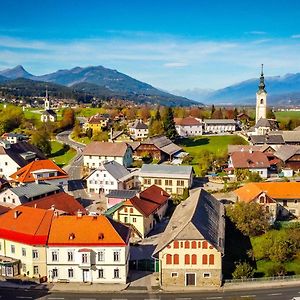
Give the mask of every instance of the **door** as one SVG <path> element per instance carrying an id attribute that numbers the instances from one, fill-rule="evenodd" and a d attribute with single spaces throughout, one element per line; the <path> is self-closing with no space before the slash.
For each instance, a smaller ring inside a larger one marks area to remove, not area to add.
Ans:
<path id="1" fill-rule="evenodd" d="M 186 286 L 195 286 L 196 284 L 196 274 L 194 273 L 186 273 Z"/>
<path id="2" fill-rule="evenodd" d="M 89 282 L 90 280 L 90 270 L 88 269 L 83 269 L 83 282 Z"/>

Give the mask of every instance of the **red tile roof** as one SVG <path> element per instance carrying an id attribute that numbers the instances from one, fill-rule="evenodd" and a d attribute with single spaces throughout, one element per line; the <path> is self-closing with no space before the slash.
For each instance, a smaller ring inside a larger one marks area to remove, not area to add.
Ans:
<path id="1" fill-rule="evenodd" d="M 255 168 L 266 168 L 270 167 L 270 164 L 266 155 L 267 154 L 257 151 L 253 151 L 247 152 L 249 151 L 246 151 L 242 152 L 235 152 L 231 153 L 231 157 L 233 166 L 235 168 L 244 168 L 248 169 Z"/>
<path id="2" fill-rule="evenodd" d="M 103 246 L 124 246 L 129 243 L 130 231 L 129 227 L 115 221 L 103 215 L 98 216 L 84 216 L 80 217 L 76 216 L 62 216 L 54 217 L 53 219 L 48 241 L 48 245 L 57 246 L 61 245 L 84 246 L 90 246 L 94 245 Z"/>
<path id="3" fill-rule="evenodd" d="M 167 202 L 170 196 L 168 193 L 167 193 L 161 188 L 155 185 L 153 185 L 148 188 L 139 194 L 135 196 L 129 200 L 125 201 L 123 205 L 125 206 L 127 205 L 135 207 L 138 211 L 146 217 L 150 215 L 158 209 Z"/>
<path id="4" fill-rule="evenodd" d="M 92 142 L 86 146 L 83 152 L 83 155 L 93 155 L 106 156 L 110 156 L 123 157 L 127 151 L 128 145 L 127 143 L 123 142 L 114 143 L 110 142 L 99 142 L 95 141 L 97 142 Z"/>
<path id="5" fill-rule="evenodd" d="M 84 212 L 82 213 L 86 214 L 86 211 L 84 207 L 72 196 L 64 192 L 60 192 L 55 194 L 51 195 L 32 201 L 22 204 L 25 206 L 36 207 L 42 209 L 50 209 L 54 207 L 55 209 L 63 212 L 67 214 L 74 215 L 79 211 Z"/>
<path id="6" fill-rule="evenodd" d="M 23 206 L 19 206 L 0 216 L 0 238 L 9 240 L 30 245 L 46 245 L 49 231 L 53 215 L 53 211 L 34 208 Z"/>
<path id="7" fill-rule="evenodd" d="M 62 169 L 56 165 L 53 161 L 46 159 L 44 160 L 39 160 L 33 161 L 20 169 L 16 172 L 9 176 L 13 179 L 13 180 L 18 182 L 25 183 L 33 182 L 36 180 L 35 179 L 32 173 L 38 171 L 48 170 L 52 170 L 56 171 L 58 175 L 56 176 L 43 178 L 43 177 L 38 178 L 40 181 L 45 180 L 61 179 L 68 178 L 68 174 Z"/>
<path id="8" fill-rule="evenodd" d="M 201 125 L 201 122 L 195 118 L 190 116 L 189 117 L 183 118 L 175 118 L 174 120 L 176 124 L 176 125 L 187 126 L 192 126 Z"/>
<path id="9" fill-rule="evenodd" d="M 1 215 L 9 211 L 10 210 L 12 209 L 9 207 L 4 206 L 0 205 L 0 215 Z"/>

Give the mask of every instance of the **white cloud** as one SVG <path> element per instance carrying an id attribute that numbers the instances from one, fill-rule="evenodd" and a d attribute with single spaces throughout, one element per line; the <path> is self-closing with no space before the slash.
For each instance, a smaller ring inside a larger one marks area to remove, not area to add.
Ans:
<path id="1" fill-rule="evenodd" d="M 291 38 L 298 39 L 300 38 L 300 34 L 295 34 L 291 36 Z"/>
<path id="2" fill-rule="evenodd" d="M 169 62 L 171 63 L 167 63 L 163 64 L 164 67 L 171 68 L 177 68 L 184 67 L 188 65 L 187 63 L 179 62 Z"/>

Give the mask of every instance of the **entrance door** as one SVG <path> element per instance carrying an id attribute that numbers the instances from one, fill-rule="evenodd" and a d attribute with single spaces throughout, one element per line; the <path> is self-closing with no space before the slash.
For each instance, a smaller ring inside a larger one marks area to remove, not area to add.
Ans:
<path id="1" fill-rule="evenodd" d="M 90 280 L 90 273 L 89 269 L 83 269 L 83 282 L 89 282 Z"/>
<path id="2" fill-rule="evenodd" d="M 195 286 L 196 284 L 196 274 L 194 273 L 186 273 L 186 286 Z"/>

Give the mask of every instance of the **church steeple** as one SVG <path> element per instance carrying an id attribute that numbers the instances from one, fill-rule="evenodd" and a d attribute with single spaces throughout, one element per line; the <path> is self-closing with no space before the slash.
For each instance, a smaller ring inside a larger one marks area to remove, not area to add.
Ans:
<path id="1" fill-rule="evenodd" d="M 265 92 L 266 94 L 265 85 L 264 78 L 263 67 L 263 63 L 261 66 L 261 73 L 260 80 L 258 88 L 259 88 L 258 91 L 258 93 Z"/>
<path id="2" fill-rule="evenodd" d="M 45 108 L 45 110 L 50 110 L 50 102 L 48 92 L 47 86 L 46 88 L 46 92 L 44 104 Z"/>

